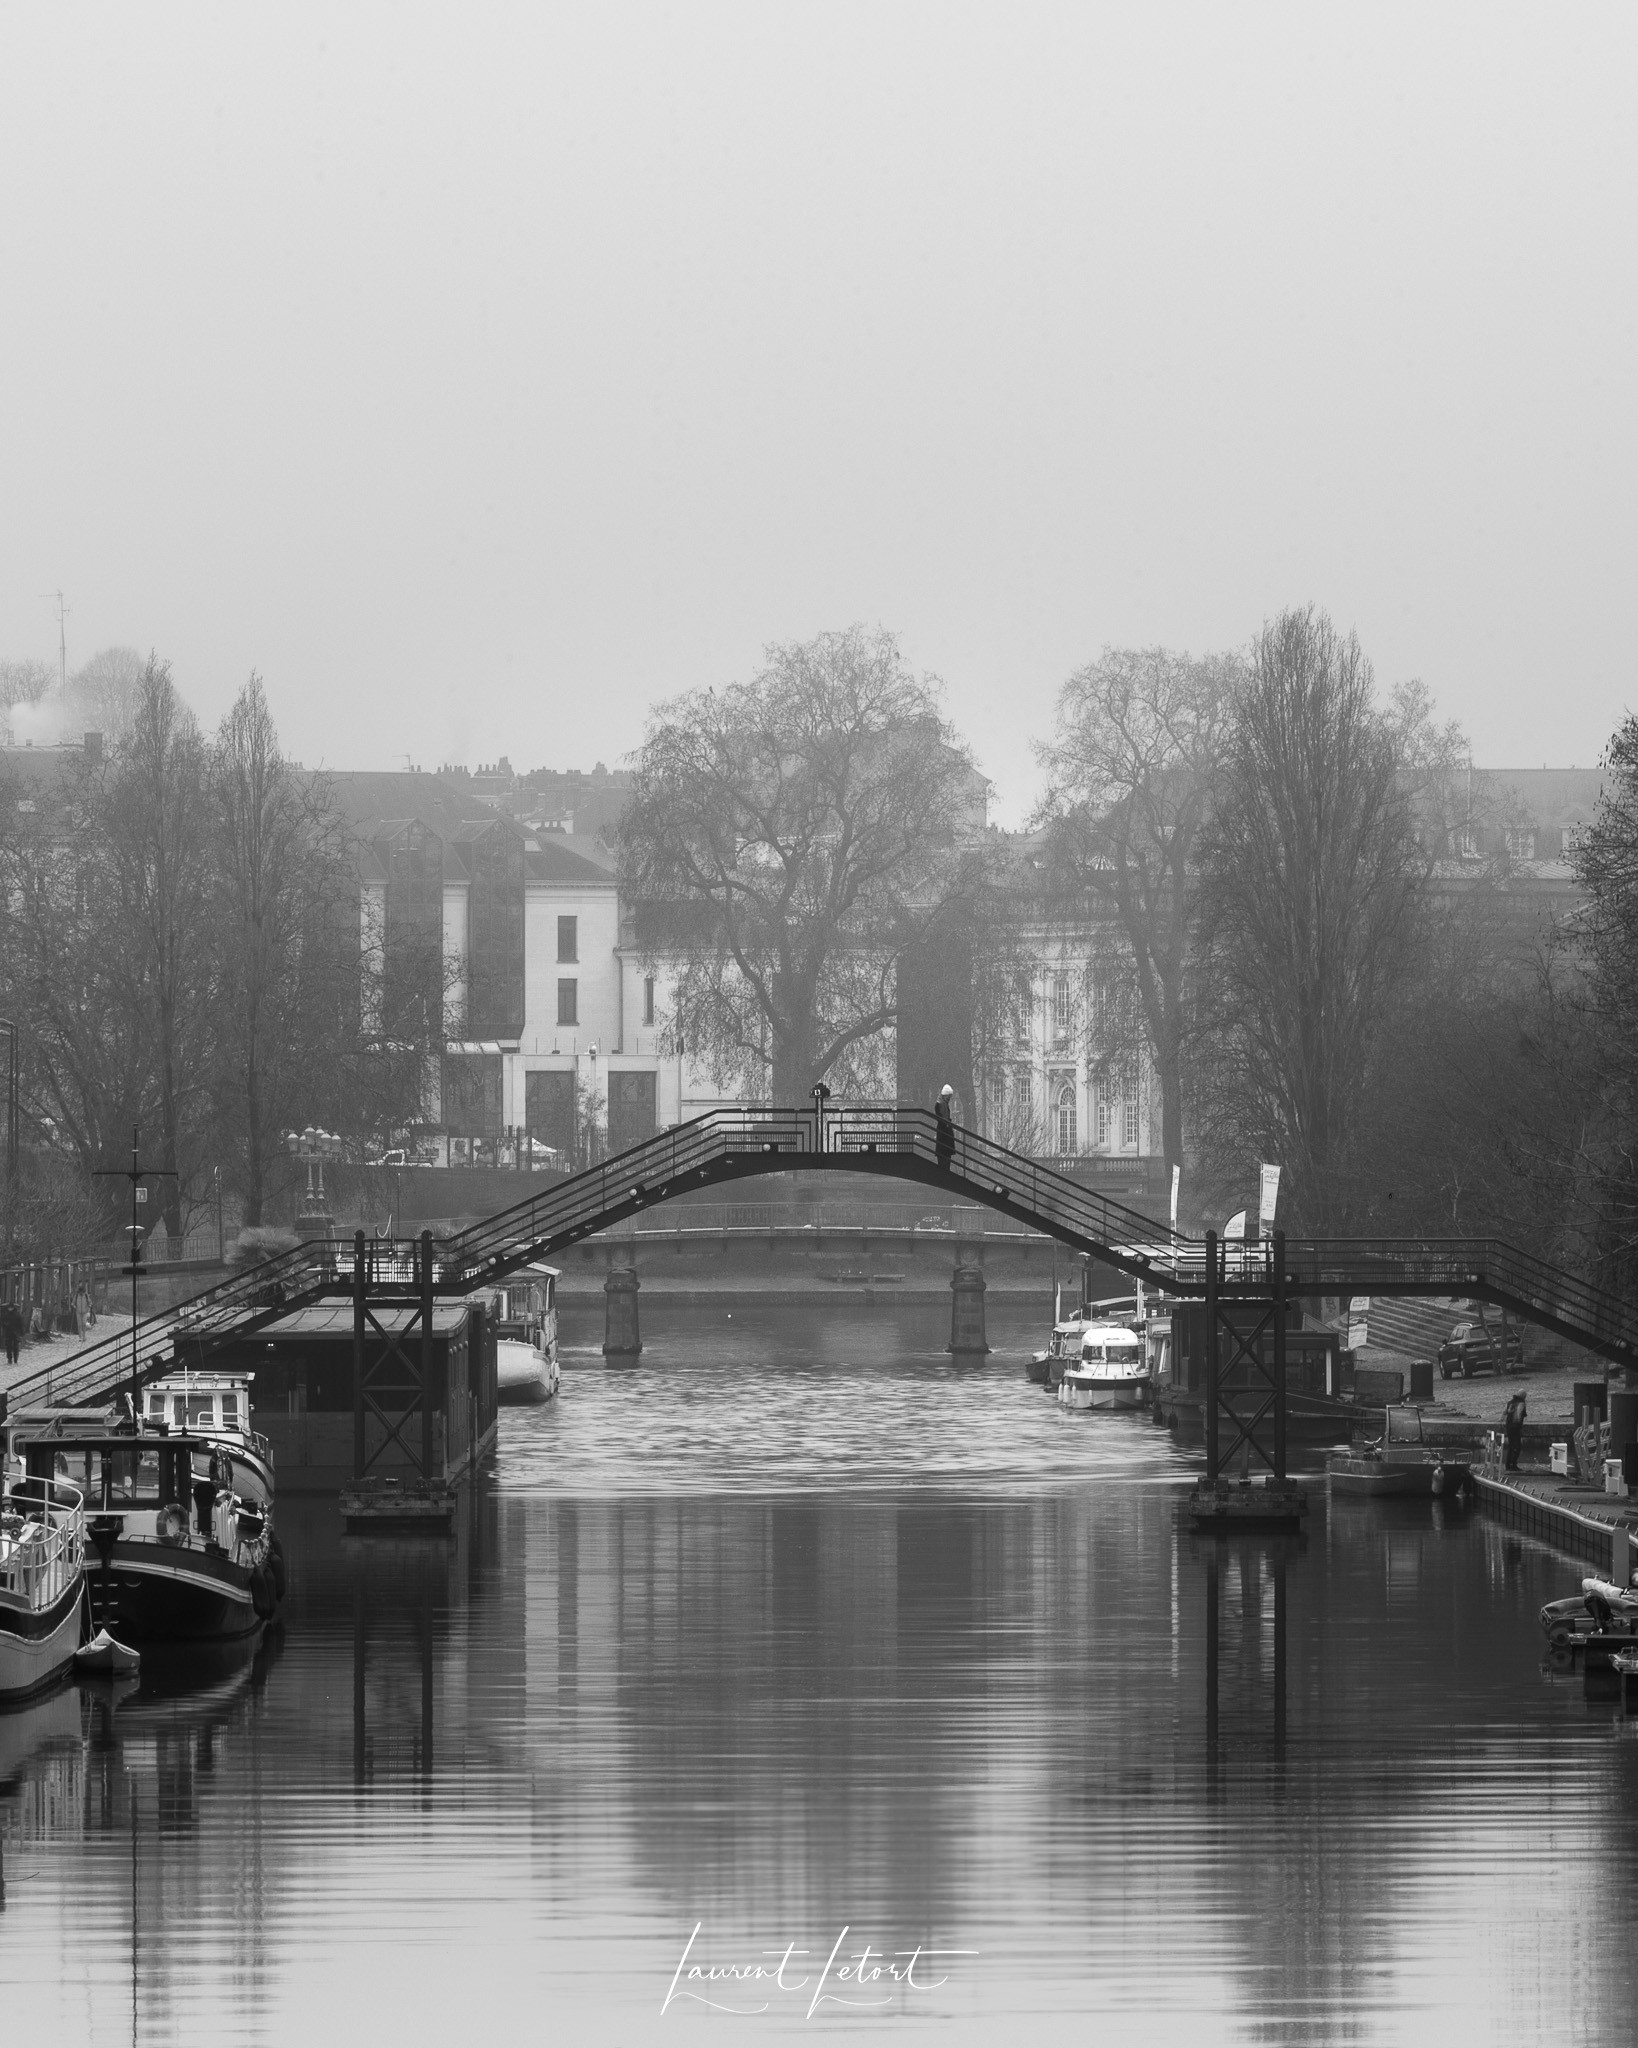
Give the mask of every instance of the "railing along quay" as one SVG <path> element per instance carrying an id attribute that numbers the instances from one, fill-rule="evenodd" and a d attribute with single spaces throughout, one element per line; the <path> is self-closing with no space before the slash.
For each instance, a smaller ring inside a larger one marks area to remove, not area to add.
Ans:
<path id="1" fill-rule="evenodd" d="M 1206 1294 L 1206 1243 L 1180 1235 L 1062 1172 L 958 1126 L 941 1145 L 938 1122 L 930 1110 L 889 1108 L 860 1110 L 718 1110 L 657 1135 L 578 1174 L 547 1182 L 530 1175 L 530 1191 L 518 1203 L 447 1238 L 366 1240 L 371 1289 L 419 1292 L 422 1256 L 430 1256 L 435 1293 L 464 1295 L 688 1191 L 772 1172 L 827 1169 L 914 1181 L 956 1194 L 1174 1295 Z M 1374 1239 L 1286 1241 L 1285 1295 L 1453 1294 L 1492 1301 L 1621 1363 L 1638 1362 L 1638 1309 L 1499 1240 Z M 184 1355 L 202 1362 L 215 1339 L 252 1332 L 297 1307 L 351 1291 L 352 1244 L 324 1239 L 303 1244 L 109 1336 L 58 1365 L 23 1376 L 12 1389 L 19 1402 L 50 1396 L 71 1405 L 106 1399 L 120 1387 L 168 1371 Z M 1217 1288 L 1265 1296 L 1274 1286 L 1267 1244 L 1220 1245 Z"/>

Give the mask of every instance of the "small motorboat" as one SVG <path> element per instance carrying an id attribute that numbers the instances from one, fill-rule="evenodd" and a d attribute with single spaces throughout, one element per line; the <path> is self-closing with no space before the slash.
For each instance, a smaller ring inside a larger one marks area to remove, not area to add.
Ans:
<path id="1" fill-rule="evenodd" d="M 76 1673 L 81 1676 L 122 1677 L 137 1674 L 141 1660 L 138 1652 L 118 1642 L 104 1629 L 99 1629 L 95 1635 L 75 1652 L 73 1662 Z"/>
<path id="2" fill-rule="evenodd" d="M 1432 1468 L 1426 1464 L 1384 1457 L 1380 1451 L 1369 1447 L 1355 1451 L 1352 1447 L 1339 1447 L 1328 1454 L 1326 1464 L 1328 1486 L 1331 1493 L 1370 1497 L 1429 1495 L 1431 1491 Z"/>
<path id="3" fill-rule="evenodd" d="M 1581 1594 L 1547 1602 L 1540 1610 L 1541 1625 L 1550 1644 L 1557 1648 L 1576 1648 L 1592 1634 L 1638 1636 L 1638 1588 L 1625 1588 L 1596 1577 L 1583 1578 Z"/>
<path id="4" fill-rule="evenodd" d="M 1066 1407 L 1083 1410 L 1138 1409 L 1149 1396 L 1153 1385 L 1142 1334 L 1115 1322 L 1092 1322 L 1081 1326 L 1080 1358 L 1065 1364 L 1059 1386 L 1059 1401 Z"/>

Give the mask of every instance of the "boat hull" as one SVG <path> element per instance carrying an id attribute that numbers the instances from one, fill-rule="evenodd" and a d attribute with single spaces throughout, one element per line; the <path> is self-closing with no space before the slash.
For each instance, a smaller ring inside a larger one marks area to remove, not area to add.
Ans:
<path id="1" fill-rule="evenodd" d="M 1059 1397 L 1064 1406 L 1079 1410 L 1133 1410 L 1141 1408 L 1149 1397 L 1151 1383 L 1148 1378 L 1085 1379 L 1078 1375 L 1066 1374 L 1060 1385 Z"/>
<path id="2" fill-rule="evenodd" d="M 497 1402 L 503 1405 L 539 1405 L 551 1398 L 557 1392 L 558 1376 L 555 1359 L 527 1344 L 503 1342 L 497 1345 Z"/>
<path id="3" fill-rule="evenodd" d="M 49 1608 L 28 1611 L 9 1599 L 0 1600 L 0 1707 L 26 1700 L 55 1683 L 70 1666 L 84 1626 L 83 1581 L 77 1578 Z"/>
<path id="4" fill-rule="evenodd" d="M 250 1569 L 198 1549 L 172 1550 L 159 1545 L 138 1545 L 123 1541 L 116 1543 L 107 1567 L 89 1559 L 86 1572 L 92 1630 L 103 1628 L 122 1642 L 207 1641 L 245 1635 L 260 1627 Z"/>
<path id="5" fill-rule="evenodd" d="M 1431 1492 L 1431 1467 L 1392 1464 L 1373 1460 L 1351 1460 L 1331 1462 L 1326 1473 L 1330 1493 L 1369 1498 L 1427 1495 Z"/>

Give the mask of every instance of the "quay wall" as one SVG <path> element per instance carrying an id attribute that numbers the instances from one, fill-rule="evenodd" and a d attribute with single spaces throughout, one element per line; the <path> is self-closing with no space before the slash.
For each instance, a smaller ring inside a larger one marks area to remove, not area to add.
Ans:
<path id="1" fill-rule="evenodd" d="M 1524 1478 L 1499 1479 L 1475 1473 L 1479 1508 L 1503 1524 L 1539 1539 L 1588 1564 L 1596 1573 L 1625 1583 L 1630 1573 L 1633 1535 L 1638 1535 L 1638 1522 L 1611 1498 L 1608 1515 L 1589 1512 L 1554 1496 L 1548 1484 Z"/>

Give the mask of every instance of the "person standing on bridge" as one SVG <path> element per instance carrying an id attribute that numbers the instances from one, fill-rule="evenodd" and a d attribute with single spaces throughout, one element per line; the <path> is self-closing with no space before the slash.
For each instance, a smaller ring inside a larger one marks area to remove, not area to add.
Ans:
<path id="1" fill-rule="evenodd" d="M 952 1165 L 954 1148 L 954 1126 L 953 1115 L 954 1093 L 951 1084 L 945 1084 L 936 1100 L 936 1156 L 939 1169 L 949 1171 Z"/>

